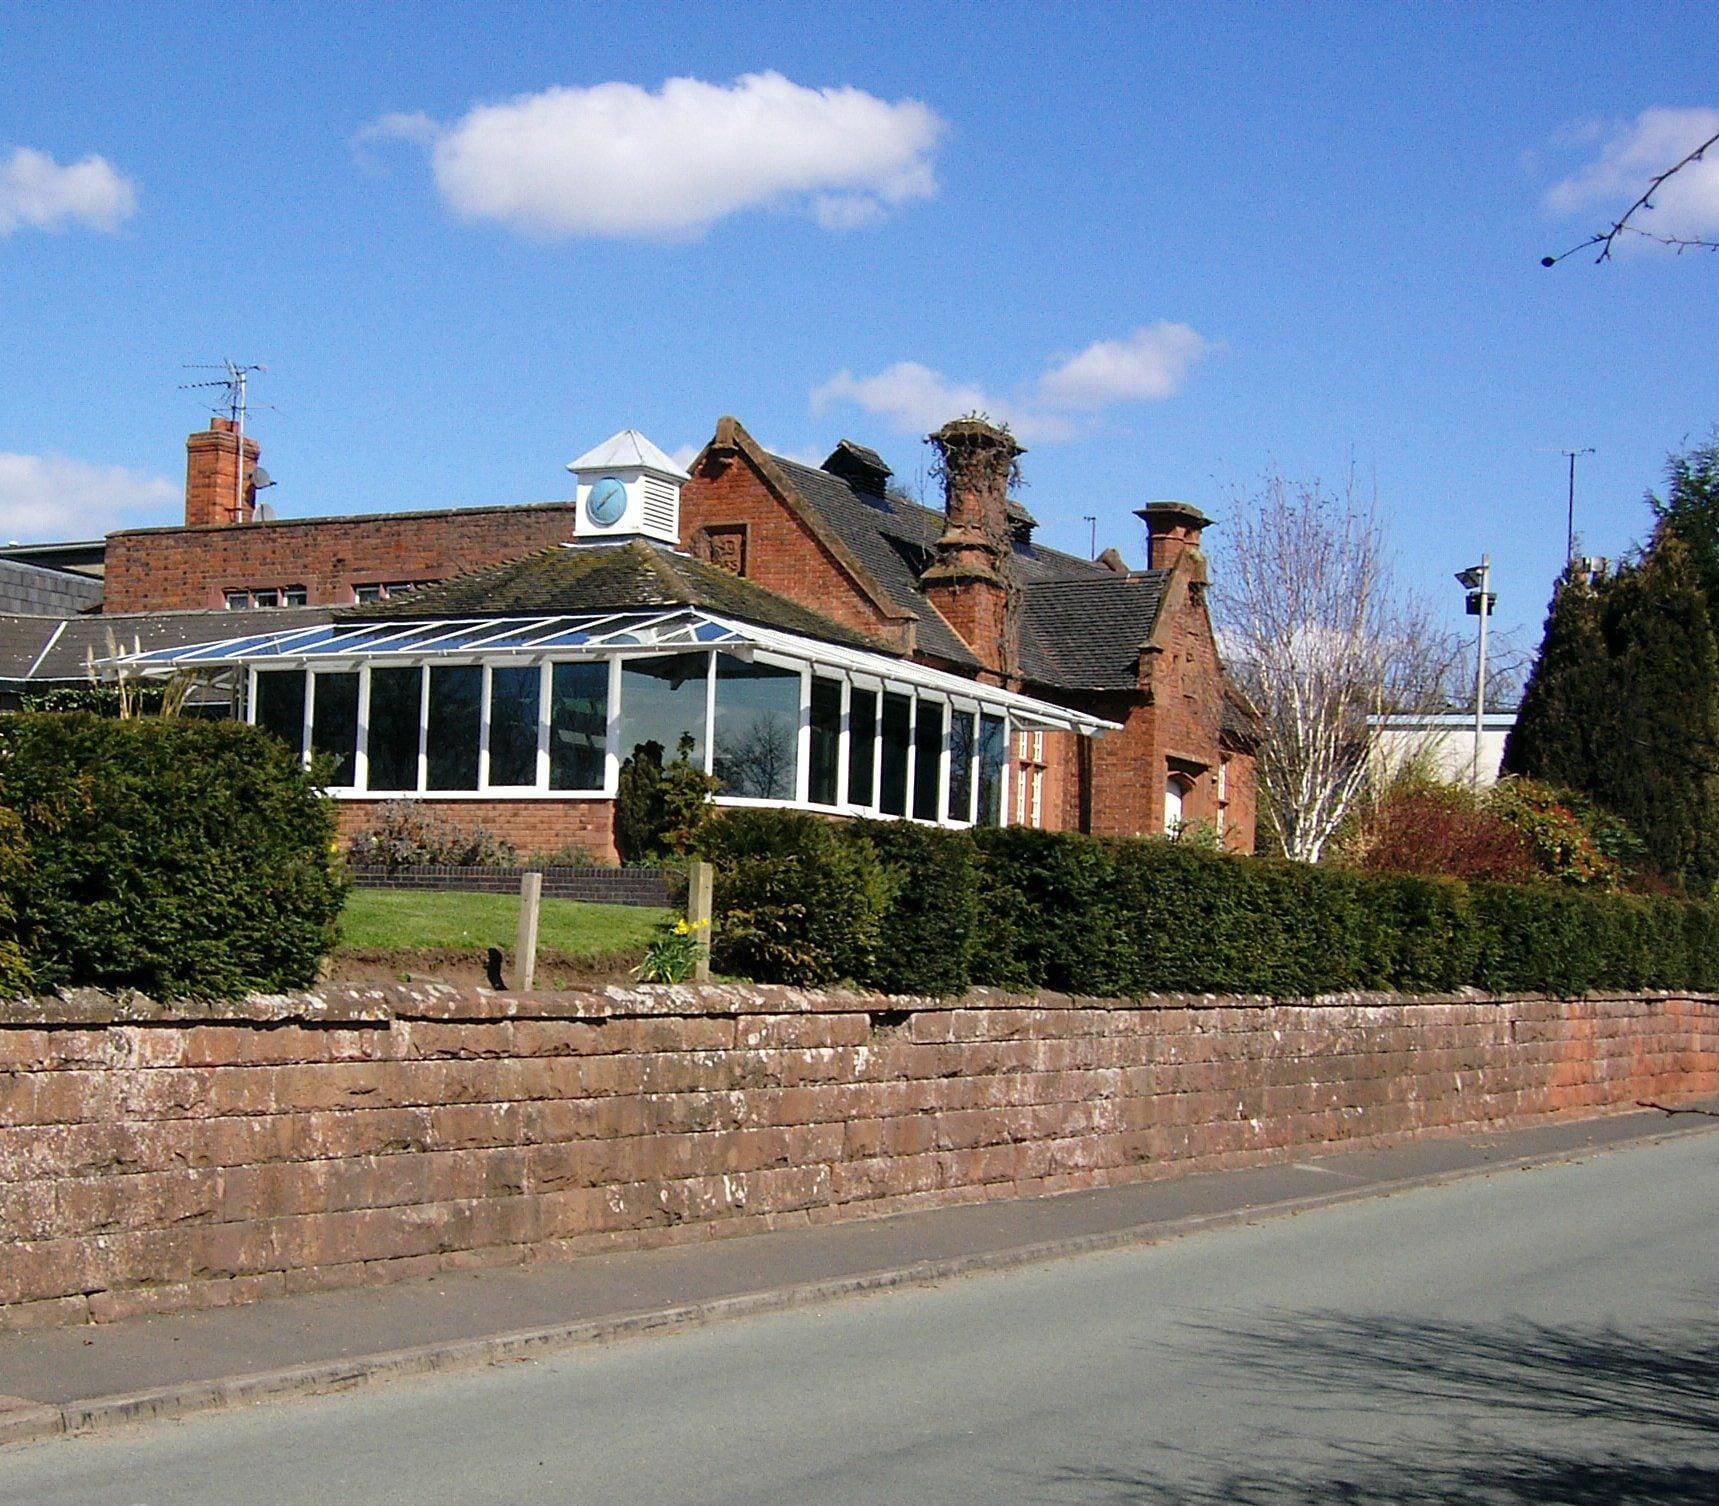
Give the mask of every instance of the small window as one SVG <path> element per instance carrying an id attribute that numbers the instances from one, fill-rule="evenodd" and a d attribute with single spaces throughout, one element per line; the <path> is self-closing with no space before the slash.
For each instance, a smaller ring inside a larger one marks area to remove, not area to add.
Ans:
<path id="1" fill-rule="evenodd" d="M 263 589 L 253 592 L 252 597 L 254 605 L 259 608 L 275 608 L 281 606 L 281 594 L 278 590 L 270 589 Z"/>
<path id="2" fill-rule="evenodd" d="M 1164 828 L 1166 835 L 1175 836 L 1181 831 L 1185 821 L 1186 800 L 1193 783 L 1183 774 L 1170 774 L 1165 783 L 1165 803 Z"/>
<path id="3" fill-rule="evenodd" d="M 227 591 L 225 595 L 225 605 L 228 610 L 247 610 L 251 604 L 251 599 L 249 591 Z"/>
<path id="4" fill-rule="evenodd" d="M 307 605 L 308 601 L 307 587 L 302 586 L 287 587 L 282 593 L 282 604 L 289 607 L 301 607 Z"/>
<path id="5" fill-rule="evenodd" d="M 354 598 L 357 603 L 369 603 L 378 602 L 386 598 L 386 588 L 379 584 L 367 584 L 354 587 Z"/>

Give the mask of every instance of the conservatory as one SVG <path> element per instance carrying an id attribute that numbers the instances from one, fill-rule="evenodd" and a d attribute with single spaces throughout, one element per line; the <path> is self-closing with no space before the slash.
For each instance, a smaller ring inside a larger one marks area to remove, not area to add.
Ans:
<path id="1" fill-rule="evenodd" d="M 612 800 L 625 759 L 685 757 L 719 780 L 718 803 L 782 806 L 964 826 L 1010 822 L 1009 747 L 1019 730 L 1101 735 L 1114 723 L 879 651 L 765 626 L 708 609 L 680 606 L 583 614 L 353 620 L 122 656 L 113 662 L 121 672 L 157 676 L 188 674 L 229 694 L 237 713 L 277 734 L 320 770 L 337 799 L 507 800 Z"/>

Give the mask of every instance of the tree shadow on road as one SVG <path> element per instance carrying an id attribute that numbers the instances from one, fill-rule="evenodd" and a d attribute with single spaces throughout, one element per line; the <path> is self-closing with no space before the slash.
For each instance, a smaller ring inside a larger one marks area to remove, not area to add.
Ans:
<path id="1" fill-rule="evenodd" d="M 1246 1466 L 1172 1454 L 1177 1470 L 1066 1467 L 1045 1482 L 1053 1491 L 1087 1501 L 1249 1506 L 1366 1502 L 1397 1506 L 1527 1506 L 1715 1506 L 1719 1501 L 1719 1339 L 1690 1327 L 1657 1331 L 1579 1330 L 1514 1320 L 1492 1325 L 1301 1313 L 1235 1328 L 1201 1324 L 1193 1329 L 1226 1370 L 1225 1405 L 1245 1411 L 1261 1393 L 1307 1418 L 1309 1427 L 1289 1435 L 1281 1456 Z"/>

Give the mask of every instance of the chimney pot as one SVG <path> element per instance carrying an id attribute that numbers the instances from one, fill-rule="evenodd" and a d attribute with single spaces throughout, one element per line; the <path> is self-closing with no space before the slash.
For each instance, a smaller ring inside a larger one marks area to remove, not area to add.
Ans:
<path id="1" fill-rule="evenodd" d="M 1149 503 L 1134 512 L 1146 525 L 1149 537 L 1148 564 L 1151 569 L 1170 569 L 1185 552 L 1199 550 L 1203 530 L 1213 522 L 1197 508 L 1185 502 L 1165 500 Z"/>

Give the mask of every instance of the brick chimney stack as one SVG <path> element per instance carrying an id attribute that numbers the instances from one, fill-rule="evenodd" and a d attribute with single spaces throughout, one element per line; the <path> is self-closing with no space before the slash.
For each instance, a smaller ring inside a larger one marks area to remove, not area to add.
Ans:
<path id="1" fill-rule="evenodd" d="M 255 439 L 243 437 L 243 478 L 239 475 L 241 442 L 233 420 L 218 416 L 211 419 L 209 430 L 188 435 L 185 512 L 186 527 L 248 523 L 253 520 L 255 508 L 254 474 L 260 450 Z"/>
<path id="2" fill-rule="evenodd" d="M 1138 509 L 1134 512 L 1147 526 L 1149 538 L 1148 564 L 1151 569 L 1170 569 L 1185 552 L 1199 553 L 1202 531 L 1213 522 L 1192 505 L 1177 501 L 1157 501 Z"/>
<path id="3" fill-rule="evenodd" d="M 928 437 L 940 454 L 946 499 L 944 531 L 935 545 L 936 559 L 919 578 L 928 597 L 985 666 L 1005 679 L 1014 676 L 1017 667 L 1016 628 L 1011 609 L 1008 489 L 1016 460 L 1024 451 L 1006 431 L 978 417 L 953 420 Z"/>

